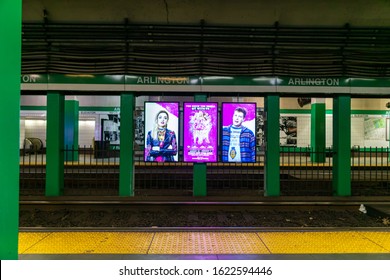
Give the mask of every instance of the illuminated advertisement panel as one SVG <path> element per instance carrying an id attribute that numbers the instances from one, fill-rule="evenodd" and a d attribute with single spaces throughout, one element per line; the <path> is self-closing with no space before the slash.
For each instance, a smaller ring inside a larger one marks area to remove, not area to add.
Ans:
<path id="1" fill-rule="evenodd" d="M 179 129 L 179 103 L 151 102 L 145 102 L 144 106 L 145 110 L 144 119 L 145 117 L 145 132 L 144 161 L 161 162 L 173 162 L 178 161 Z"/>
<path id="2" fill-rule="evenodd" d="M 203 103 L 199 102 L 189 103 L 185 102 L 183 107 L 184 109 L 184 129 L 183 136 L 184 141 L 183 145 L 184 161 L 187 162 L 216 162 L 218 152 L 217 148 L 218 126 L 218 103 Z"/>
<path id="3" fill-rule="evenodd" d="M 221 148 L 222 152 L 221 157 L 223 162 L 256 162 L 256 139 L 255 135 L 256 127 L 256 103 L 222 103 L 222 109 L 221 113 L 222 117 Z"/>

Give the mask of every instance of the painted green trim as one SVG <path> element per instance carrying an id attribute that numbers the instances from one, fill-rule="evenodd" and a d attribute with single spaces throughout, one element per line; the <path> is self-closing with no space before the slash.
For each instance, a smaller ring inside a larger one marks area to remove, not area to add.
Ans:
<path id="1" fill-rule="evenodd" d="M 0 6 L 0 36 L 1 40 L 0 47 L 0 87 L 1 97 L 0 108 L 3 116 L 0 120 L 0 125 L 3 132 L 7 134 L 0 138 L 0 144 L 3 148 L 1 153 L 0 168 L 0 260 L 18 260 L 19 201 L 19 141 L 20 125 L 19 121 L 20 113 L 20 81 L 19 77 L 21 73 L 21 33 L 22 11 L 22 0 L 2 0 Z"/>
<path id="2" fill-rule="evenodd" d="M 60 74 L 34 75 L 21 75 L 21 89 L 26 90 L 65 90 L 88 91 L 122 91 L 128 89 L 139 91 L 159 91 L 163 90 L 174 91 L 201 92 L 207 91 L 212 92 L 225 92 L 232 95 L 236 92 L 251 92 L 266 93 L 270 92 L 292 94 L 301 93 L 308 94 L 315 93 L 336 94 L 356 94 L 379 95 L 388 95 L 388 89 L 390 86 L 390 79 L 384 78 L 356 78 L 334 77 L 274 77 L 228 76 L 146 76 L 124 75 L 82 75 Z"/>
<path id="3" fill-rule="evenodd" d="M 351 110 L 351 115 L 383 115 L 389 115 L 390 113 L 390 111 L 388 110 Z"/>
<path id="4" fill-rule="evenodd" d="M 115 107 L 109 106 L 111 107 L 105 106 L 100 107 L 96 106 L 79 106 L 79 111 L 83 111 L 100 112 L 118 112 L 120 111 L 120 107 Z M 47 110 L 47 106 L 21 106 L 21 110 L 32 111 L 45 111 Z"/>
<path id="5" fill-rule="evenodd" d="M 193 166 L 193 196 L 206 196 L 207 194 L 207 167 L 206 163 L 194 163 Z M 196 94 L 194 97 L 194 101 L 197 102 L 207 102 L 207 95 L 205 94 Z"/>
<path id="6" fill-rule="evenodd" d="M 89 111 L 106 112 L 120 112 L 120 105 L 119 107 L 115 107 L 109 106 L 111 107 L 105 106 L 101 107 L 95 106 L 80 106 L 80 111 Z"/>
<path id="7" fill-rule="evenodd" d="M 205 77 L 201 77 L 202 85 L 209 86 L 265 86 L 275 86 L 277 82 L 277 78 L 275 77 L 261 77 L 239 76 L 203 76 Z"/>
<path id="8" fill-rule="evenodd" d="M 390 87 L 390 78 L 349 78 L 351 87 Z"/>
<path id="9" fill-rule="evenodd" d="M 134 120 L 133 115 L 135 107 L 135 95 L 132 93 L 123 93 L 121 96 L 121 112 L 120 119 L 121 117 L 120 148 L 120 163 L 119 170 L 120 168 L 119 181 L 119 196 L 134 196 L 134 177 L 135 173 L 134 160 Z"/>
<path id="10" fill-rule="evenodd" d="M 311 147 L 313 151 L 310 155 L 311 161 L 317 163 L 321 163 L 325 162 L 326 158 L 325 150 L 326 148 L 326 120 L 325 107 L 325 103 L 315 103 L 311 105 L 311 143 Z"/>
<path id="11" fill-rule="evenodd" d="M 79 106 L 79 111 L 92 112 L 119 112 L 121 107 L 105 106 L 99 107 L 97 106 Z M 390 115 L 390 110 L 351 110 L 351 115 Z M 283 114 L 311 114 L 311 109 L 280 109 L 280 113 Z M 44 106 L 30 106 L 21 106 L 21 110 L 30 111 L 46 111 L 48 107 Z M 332 109 L 326 109 L 326 114 L 330 115 L 334 114 Z"/>
<path id="12" fill-rule="evenodd" d="M 264 109 L 266 117 L 265 120 L 265 144 L 266 142 L 265 152 L 264 181 L 264 196 L 280 196 L 280 137 L 279 133 L 280 103 L 280 99 L 279 95 L 275 94 L 269 94 L 264 99 Z"/>
<path id="13" fill-rule="evenodd" d="M 46 142 L 46 196 L 59 196 L 63 194 L 64 184 L 64 154 L 63 150 L 64 146 L 64 118 L 65 96 L 57 92 L 49 92 L 47 95 L 47 119 Z"/>
<path id="14" fill-rule="evenodd" d="M 79 127 L 79 101 L 75 100 L 65 100 L 64 123 L 65 128 L 64 133 L 64 147 L 67 151 L 65 152 L 64 157 L 65 161 L 78 161 Z"/>
<path id="15" fill-rule="evenodd" d="M 21 110 L 30 111 L 45 111 L 47 110 L 47 106 L 21 106 L 20 110 L 21 108 Z"/>
<path id="16" fill-rule="evenodd" d="M 120 85 L 125 83 L 125 75 L 104 75 L 82 74 L 48 74 L 48 83 L 51 84 L 96 84 L 100 85 L 105 84 L 118 84 Z"/>
<path id="17" fill-rule="evenodd" d="M 333 194 L 337 196 L 351 196 L 351 120 L 350 116 L 351 100 L 351 96 L 338 96 L 333 99 L 333 107 L 334 111 L 333 118 L 333 147 L 334 151 L 333 158 Z"/>

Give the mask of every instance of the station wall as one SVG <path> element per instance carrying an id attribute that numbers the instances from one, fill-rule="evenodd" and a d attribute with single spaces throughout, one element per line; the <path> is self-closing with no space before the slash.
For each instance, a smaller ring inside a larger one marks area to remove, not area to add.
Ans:
<path id="1" fill-rule="evenodd" d="M 387 99 L 361 98 L 352 98 L 351 103 L 351 145 L 363 147 L 389 147 L 389 123 L 390 111 L 386 109 Z M 77 96 L 66 98 L 79 100 L 80 111 L 79 118 L 79 145 L 88 147 L 92 145 L 94 140 L 101 140 L 101 119 L 108 119 L 108 115 L 119 115 L 120 101 L 119 96 Z M 24 139 L 31 137 L 40 138 L 46 147 L 45 138 L 46 140 L 46 96 L 22 96 L 21 102 L 22 106 L 20 126 L 20 148 L 23 148 Z M 283 140 L 285 136 L 282 131 L 280 135 L 281 141 L 281 145 L 287 145 L 301 147 L 306 147 L 310 146 L 311 125 L 310 116 L 310 103 L 302 108 L 299 106 L 296 98 L 284 98 L 280 98 L 281 117 L 293 119 L 296 123 L 297 133 L 296 141 L 292 144 L 288 144 Z M 192 101 L 194 97 L 162 96 L 141 96 L 136 98 L 136 108 L 141 112 L 145 101 L 183 101 Z M 259 109 L 264 107 L 264 98 L 232 97 L 212 97 L 208 99 L 212 102 L 256 102 Z M 326 98 L 326 147 L 332 147 L 332 98 Z"/>

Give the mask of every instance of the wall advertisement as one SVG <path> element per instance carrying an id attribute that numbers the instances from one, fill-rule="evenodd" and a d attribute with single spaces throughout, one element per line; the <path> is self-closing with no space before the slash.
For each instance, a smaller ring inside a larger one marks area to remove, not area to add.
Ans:
<path id="1" fill-rule="evenodd" d="M 217 162 L 218 151 L 217 144 L 218 140 L 218 103 L 204 102 L 205 103 L 197 102 L 189 103 L 185 102 L 183 107 L 184 113 L 183 152 L 185 162 L 195 162 L 199 163 L 204 162 Z"/>
<path id="2" fill-rule="evenodd" d="M 144 106 L 145 110 L 145 124 L 144 159 L 145 161 L 160 162 L 174 162 L 178 161 L 179 131 L 179 103 L 155 102 L 145 102 Z"/>

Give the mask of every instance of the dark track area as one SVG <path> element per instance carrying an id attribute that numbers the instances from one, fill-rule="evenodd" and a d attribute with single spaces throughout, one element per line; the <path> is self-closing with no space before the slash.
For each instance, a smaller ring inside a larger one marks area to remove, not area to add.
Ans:
<path id="1" fill-rule="evenodd" d="M 143 227 L 147 228 L 154 227 L 282 227 L 310 228 L 315 227 L 338 227 L 342 228 L 355 227 L 377 227 L 390 228 L 390 217 L 372 210 L 368 205 L 366 214 L 359 210 L 360 204 L 351 202 L 347 203 L 319 201 L 315 202 L 243 202 L 179 201 L 170 202 L 144 201 L 106 201 L 102 200 L 66 201 L 57 200 L 45 201 L 21 201 L 20 208 L 20 227 Z"/>

